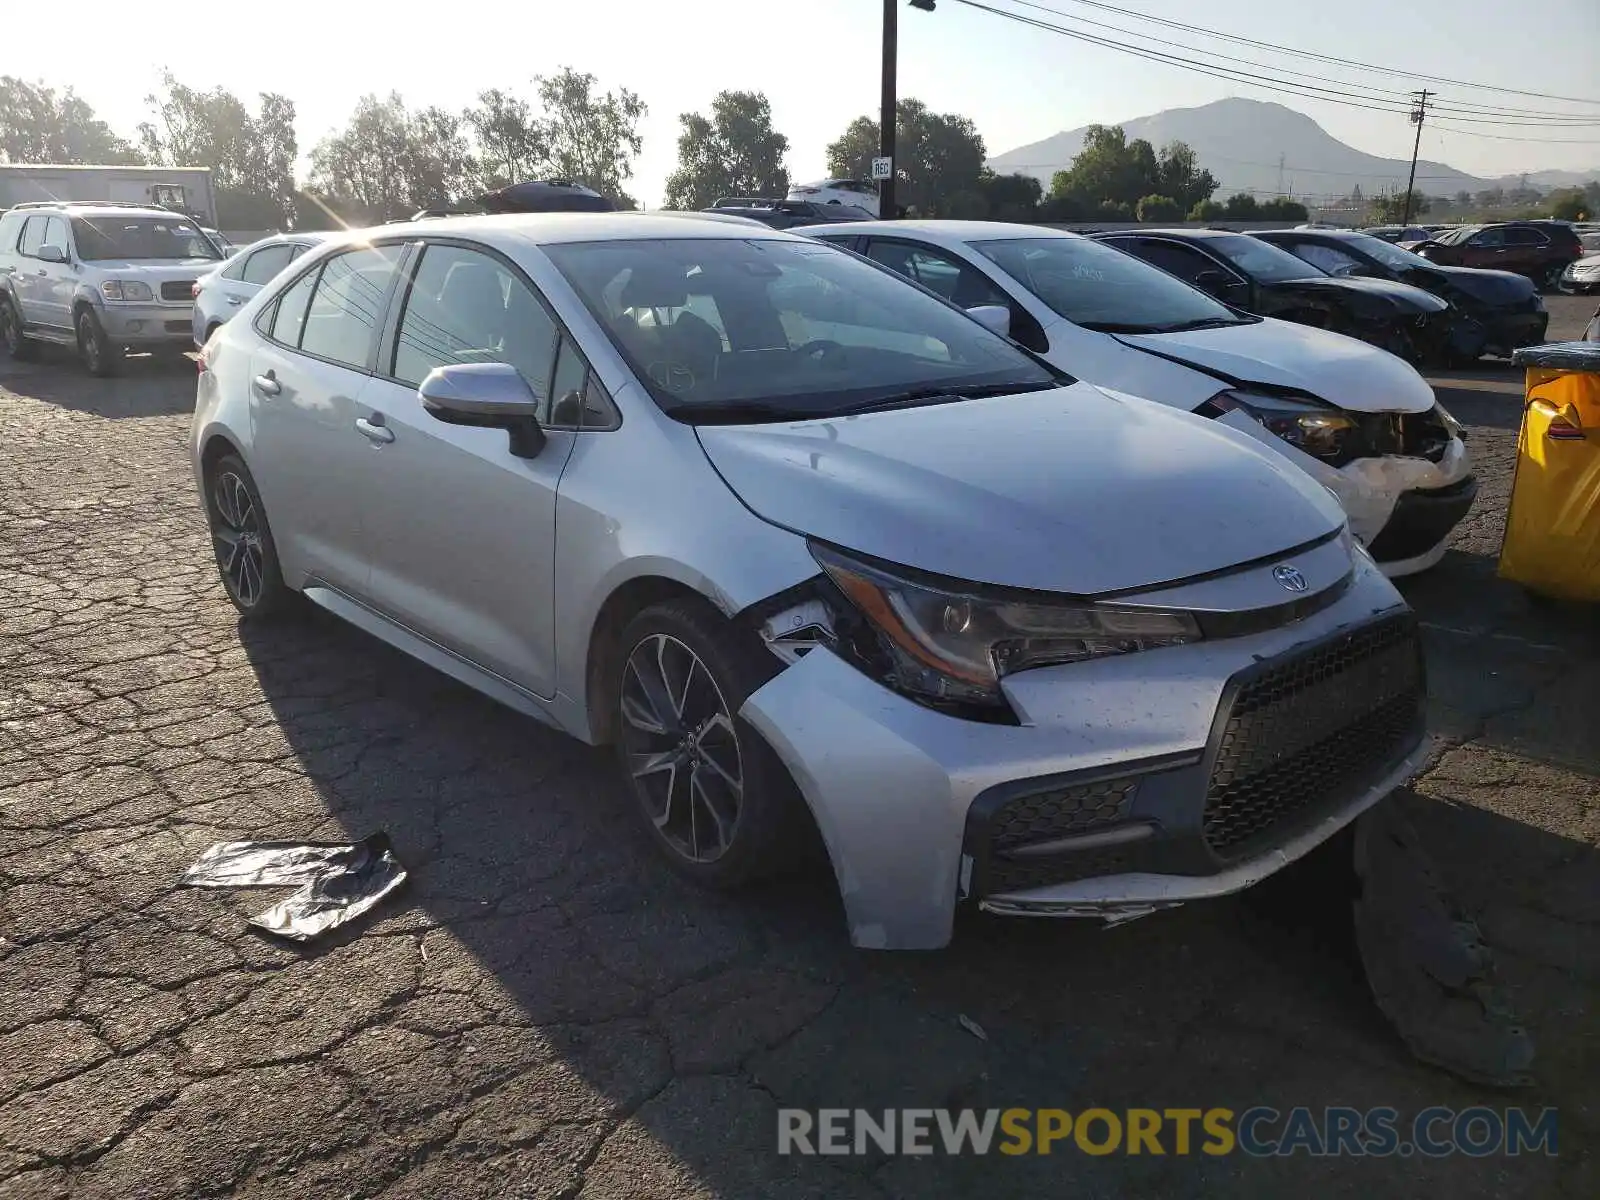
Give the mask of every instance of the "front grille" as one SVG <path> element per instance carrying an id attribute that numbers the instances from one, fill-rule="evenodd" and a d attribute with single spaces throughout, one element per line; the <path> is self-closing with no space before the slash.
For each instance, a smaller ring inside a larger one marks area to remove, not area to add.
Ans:
<path id="1" fill-rule="evenodd" d="M 1233 698 L 1217 748 L 1204 809 L 1203 834 L 1207 846 L 1221 858 L 1241 857 L 1292 834 L 1298 826 L 1321 815 L 1385 773 L 1417 742 L 1425 693 L 1420 643 L 1414 620 L 1407 616 L 1380 622 L 1267 667 L 1241 686 Z"/>
<path id="2" fill-rule="evenodd" d="M 161 298 L 165 301 L 184 301 L 192 299 L 193 280 L 163 281 L 160 291 Z"/>

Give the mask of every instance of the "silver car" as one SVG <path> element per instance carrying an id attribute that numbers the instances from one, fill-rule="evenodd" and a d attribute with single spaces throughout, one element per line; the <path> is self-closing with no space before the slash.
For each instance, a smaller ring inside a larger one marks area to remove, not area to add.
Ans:
<path id="1" fill-rule="evenodd" d="M 305 232 L 268 237 L 237 251 L 225 262 L 196 280 L 193 289 L 192 332 L 195 346 L 202 347 L 213 332 L 224 324 L 266 284 L 309 249 L 328 239 L 329 233 Z"/>
<path id="2" fill-rule="evenodd" d="M 1006 914 L 1122 919 L 1247 887 L 1309 851 L 1417 771 L 1423 751 L 1423 672 L 1415 619 L 1352 537 L 1334 497 L 1250 436 L 1180 410 L 1078 383 L 939 299 L 865 259 L 787 233 L 648 213 L 460 217 L 385 227 L 318 247 L 241 309 L 204 347 L 192 436 L 193 466 L 226 592 L 247 619 L 276 617 L 307 599 L 517 710 L 614 753 L 647 834 L 676 868 L 707 886 L 732 887 L 791 867 L 818 833 L 841 890 L 853 941 L 864 948 L 934 948 L 947 943 L 958 904 Z"/>

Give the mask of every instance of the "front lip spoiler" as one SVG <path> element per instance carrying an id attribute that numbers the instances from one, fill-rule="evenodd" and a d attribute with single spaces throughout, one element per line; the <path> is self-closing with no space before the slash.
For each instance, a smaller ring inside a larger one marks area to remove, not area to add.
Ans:
<path id="1" fill-rule="evenodd" d="M 1417 747 L 1377 784 L 1286 842 L 1216 874 L 1201 876 L 1131 873 L 1079 880 L 1034 890 L 988 896 L 979 901 L 980 910 L 1002 916 L 1095 918 L 1113 925 L 1193 901 L 1214 899 L 1241 892 L 1302 858 L 1420 772 L 1434 750 L 1433 739 L 1424 737 Z"/>

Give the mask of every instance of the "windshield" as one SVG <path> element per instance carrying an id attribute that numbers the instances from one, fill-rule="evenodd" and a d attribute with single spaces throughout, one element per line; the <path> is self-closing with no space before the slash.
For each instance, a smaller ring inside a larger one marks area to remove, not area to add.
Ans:
<path id="1" fill-rule="evenodd" d="M 1256 280 L 1268 283 L 1311 278 L 1325 273 L 1316 267 L 1273 245 L 1243 234 L 1228 234 L 1205 238 L 1204 246 L 1220 254 Z"/>
<path id="2" fill-rule="evenodd" d="M 889 272 L 833 247 L 811 241 L 720 239 L 647 239 L 546 245 L 545 252 L 589 308 L 661 407 L 683 421 L 789 419 L 829 416 L 872 405 L 960 398 L 964 395 L 1036 390 L 1071 382 L 964 314 Z"/>
<path id="3" fill-rule="evenodd" d="M 1425 258 L 1375 237 L 1363 234 L 1357 234 L 1341 241 L 1349 244 L 1353 250 L 1363 253 L 1395 271 L 1404 271 L 1412 268 L 1433 266 Z"/>
<path id="4" fill-rule="evenodd" d="M 73 219 L 73 231 L 79 257 L 85 261 L 116 260 L 202 259 L 220 260 L 222 256 L 206 235 L 192 223 L 175 218 L 106 216 Z"/>
<path id="5" fill-rule="evenodd" d="M 1061 316 L 1085 328 L 1109 332 L 1162 332 L 1208 324 L 1236 324 L 1247 323 L 1218 301 L 1161 270 L 1127 254 L 1091 239 L 1055 237 L 968 243 Z"/>

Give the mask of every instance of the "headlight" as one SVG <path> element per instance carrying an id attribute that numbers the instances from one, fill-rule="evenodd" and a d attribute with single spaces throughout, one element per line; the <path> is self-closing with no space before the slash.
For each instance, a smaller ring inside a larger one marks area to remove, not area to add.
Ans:
<path id="1" fill-rule="evenodd" d="M 1192 642 L 1203 637 L 1195 616 L 1183 611 L 1110 606 L 1063 599 L 1016 600 L 975 584 L 939 584 L 888 568 L 868 565 L 828 547 L 812 544 L 812 556 L 872 627 L 886 661 L 885 682 L 917 698 L 1003 708 L 1000 678 L 1033 667 L 1069 663 Z"/>
<path id="2" fill-rule="evenodd" d="M 140 302 L 153 300 L 154 294 L 149 285 L 140 281 L 107 280 L 101 284 L 101 291 L 106 298 L 116 301 Z"/>
<path id="3" fill-rule="evenodd" d="M 1359 429 L 1353 417 L 1327 404 L 1316 400 L 1281 397 L 1241 391 L 1223 391 L 1209 401 L 1211 407 L 1222 412 L 1238 410 L 1253 418 L 1270 431 L 1311 456 L 1334 462 L 1343 461 L 1348 455 L 1347 443 Z"/>
<path id="4" fill-rule="evenodd" d="M 1545 311 L 1546 307 L 1543 297 L 1539 294 L 1535 292 L 1532 298 L 1533 311 L 1540 312 Z"/>

